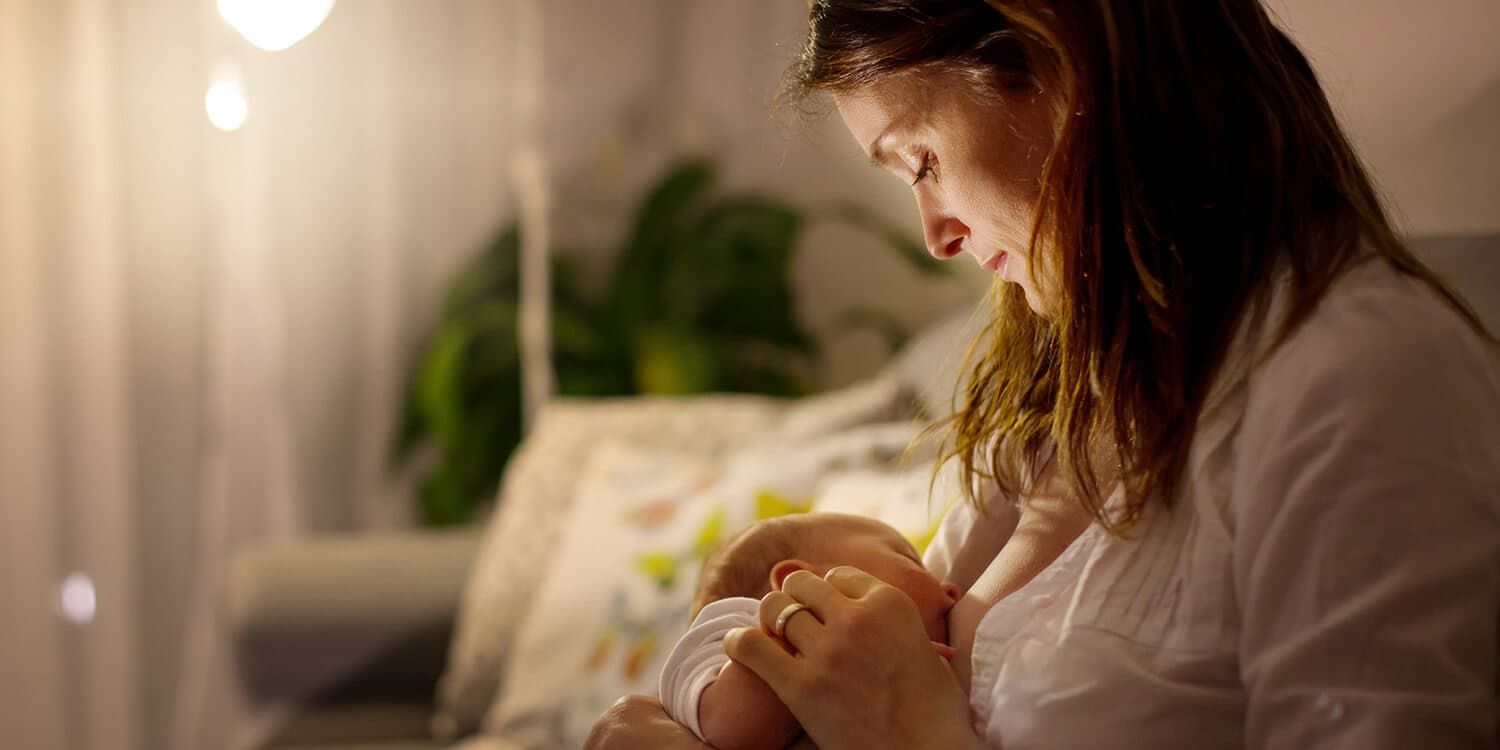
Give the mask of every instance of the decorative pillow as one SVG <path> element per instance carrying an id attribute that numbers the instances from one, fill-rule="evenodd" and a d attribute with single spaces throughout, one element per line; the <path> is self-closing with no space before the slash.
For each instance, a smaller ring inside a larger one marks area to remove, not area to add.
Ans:
<path id="1" fill-rule="evenodd" d="M 811 509 L 819 485 L 836 470 L 890 465 L 901 458 L 918 428 L 910 422 L 859 428 L 794 444 L 746 451 L 722 461 L 705 462 L 678 454 L 667 454 L 618 445 L 599 449 L 589 462 L 551 567 L 520 629 L 503 683 L 513 689 L 503 690 L 485 723 L 490 734 L 527 750 L 580 747 L 593 721 L 614 701 L 627 693 L 652 693 L 666 652 L 685 630 L 701 562 L 726 539 L 757 520 Z"/>
<path id="2" fill-rule="evenodd" d="M 686 399 L 644 398 L 555 401 L 547 406 L 507 468 L 494 517 L 490 519 L 461 600 L 448 665 L 440 681 L 432 730 L 437 737 L 450 740 L 477 730 L 500 685 L 500 676 L 521 614 L 528 607 L 537 582 L 548 568 L 557 537 L 570 510 L 579 473 L 591 451 L 603 441 L 619 440 L 643 447 L 710 457 L 744 445 L 773 428 L 789 401 L 750 396 L 708 396 Z"/>

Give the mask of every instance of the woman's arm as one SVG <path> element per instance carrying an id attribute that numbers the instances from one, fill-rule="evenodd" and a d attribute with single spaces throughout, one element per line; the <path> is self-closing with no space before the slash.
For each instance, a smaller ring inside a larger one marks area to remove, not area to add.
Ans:
<path id="1" fill-rule="evenodd" d="M 703 743 L 689 730 L 670 718 L 658 699 L 633 694 L 618 701 L 606 711 L 594 725 L 584 745 L 584 750 L 714 750 Z"/>
<path id="2" fill-rule="evenodd" d="M 1426 336 L 1392 347 L 1380 337 L 1343 335 L 1315 343 L 1314 350 L 1337 352 L 1338 359 L 1304 352 L 1273 363 L 1252 390 L 1240 436 L 1233 499 L 1235 589 L 1243 616 L 1240 675 L 1248 693 L 1246 748 L 1390 749 L 1496 747 L 1497 635 L 1500 623 L 1500 392 L 1493 369 L 1453 338 Z M 1386 335 L 1405 338 L 1398 309 Z"/>
<path id="3" fill-rule="evenodd" d="M 787 621 L 785 637 L 798 654 L 792 655 L 762 629 L 746 628 L 734 631 L 724 640 L 728 655 L 760 676 L 795 715 L 810 738 L 823 750 L 878 750 L 884 748 L 950 750 L 985 747 L 971 727 L 967 700 L 947 662 L 935 652 L 914 604 L 906 594 L 854 568 L 839 567 L 822 579 L 805 570 L 794 573 L 762 602 L 761 623 L 769 623 L 787 604 L 788 596 L 807 606 L 814 616 L 797 616 Z"/>

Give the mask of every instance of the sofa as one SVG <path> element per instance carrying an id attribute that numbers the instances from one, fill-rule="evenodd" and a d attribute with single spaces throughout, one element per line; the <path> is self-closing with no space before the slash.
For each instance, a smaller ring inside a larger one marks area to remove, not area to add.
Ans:
<path id="1" fill-rule="evenodd" d="M 441 748 L 526 750 L 551 746 L 541 740 L 505 740 L 490 744 L 463 738 L 495 727 L 491 703 L 538 688 L 529 674 L 499 676 L 527 655 L 516 650 L 521 618 L 535 615 L 536 583 L 552 564 L 546 553 L 566 537 L 566 508 L 585 473 L 579 458 L 610 442 L 621 443 L 615 461 L 635 465 L 656 455 L 639 453 L 643 444 L 669 446 L 680 465 L 744 451 L 785 450 L 785 446 L 861 430 L 860 448 L 902 436 L 887 429 L 872 439 L 869 426 L 919 422 L 946 409 L 964 346 L 976 327 L 970 316 L 960 314 L 916 338 L 885 370 L 857 386 L 797 403 L 748 396 L 561 402 L 523 445 L 507 474 L 497 512 L 482 528 L 326 537 L 254 546 L 238 552 L 231 566 L 227 591 L 241 686 L 254 705 L 283 711 L 283 720 L 255 744 L 270 750 L 408 750 Z M 1493 330 L 1500 330 L 1500 235 L 1419 238 L 1412 243 L 1419 254 L 1454 284 Z M 520 710 L 503 730 L 520 727 L 519 737 L 543 737 Z M 849 454 L 827 460 L 849 481 Z M 577 471 L 562 471 L 544 462 L 565 455 Z M 552 514 L 555 528 L 535 527 L 537 514 Z M 858 477 L 887 476 L 867 467 L 854 467 Z M 537 494 L 553 498 L 528 508 Z M 852 484 L 865 494 L 873 484 Z"/>

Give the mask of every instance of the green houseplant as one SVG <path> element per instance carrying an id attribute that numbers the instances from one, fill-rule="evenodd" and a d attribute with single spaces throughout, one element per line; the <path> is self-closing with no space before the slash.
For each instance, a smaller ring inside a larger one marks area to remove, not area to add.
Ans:
<path id="1" fill-rule="evenodd" d="M 842 221 L 872 232 L 923 273 L 942 273 L 920 244 L 850 203 L 806 211 L 767 196 L 722 194 L 714 190 L 715 170 L 708 161 L 688 160 L 675 164 L 649 192 L 602 291 L 592 295 L 576 256 L 562 248 L 552 253 L 552 309 L 554 361 L 559 393 L 572 396 L 748 392 L 795 397 L 811 391 L 809 368 L 818 348 L 796 319 L 790 272 L 798 234 L 813 220 Z M 408 385 L 392 463 L 404 466 L 421 445 L 434 447 L 434 462 L 419 486 L 419 504 L 424 521 L 435 526 L 465 522 L 492 496 L 508 458 L 521 438 L 520 363 L 517 335 L 519 233 L 512 224 L 457 274 L 445 298 L 440 321 L 425 346 Z M 860 309 L 845 315 L 847 325 L 872 327 L 897 340 L 905 331 L 878 310 Z"/>

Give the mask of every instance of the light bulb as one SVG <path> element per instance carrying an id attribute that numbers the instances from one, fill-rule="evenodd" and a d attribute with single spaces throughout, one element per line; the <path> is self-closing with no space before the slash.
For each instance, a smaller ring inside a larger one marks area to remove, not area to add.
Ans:
<path id="1" fill-rule="evenodd" d="M 87 624 L 95 618 L 97 601 L 95 587 L 90 577 L 82 573 L 75 573 L 68 576 L 63 582 L 59 590 L 59 611 L 64 618 L 76 624 Z"/>
<path id="2" fill-rule="evenodd" d="M 248 105 L 243 92 L 237 81 L 230 79 L 222 79 L 214 82 L 207 91 L 205 97 L 205 108 L 210 122 L 220 130 L 230 132 L 238 130 L 245 122 L 248 112 Z"/>
<path id="3" fill-rule="evenodd" d="M 258 48 L 273 52 L 287 49 L 317 29 L 328 15 L 334 5 L 334 0 L 218 0 L 218 8 L 222 17 L 247 40 Z"/>

